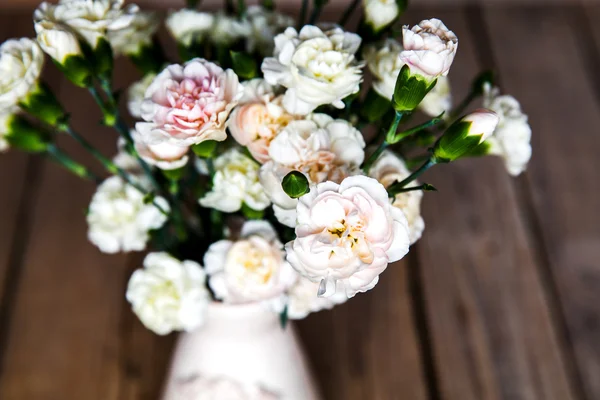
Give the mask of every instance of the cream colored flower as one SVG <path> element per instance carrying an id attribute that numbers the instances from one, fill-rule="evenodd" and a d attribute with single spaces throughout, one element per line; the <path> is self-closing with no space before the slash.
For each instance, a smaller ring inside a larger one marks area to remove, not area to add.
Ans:
<path id="1" fill-rule="evenodd" d="M 276 96 L 271 86 L 262 79 L 257 78 L 244 83 L 245 93 L 238 106 L 232 112 L 228 122 L 228 127 L 231 134 L 240 145 L 246 146 L 254 158 L 262 164 L 270 160 L 268 152 L 272 140 L 288 123 L 298 118 L 286 112 L 282 105 L 283 96 Z"/>
<path id="2" fill-rule="evenodd" d="M 237 148 L 232 148 L 215 159 L 214 163 L 215 173 L 213 177 L 213 185 L 210 192 L 206 193 L 199 201 L 203 207 L 212 208 L 225 212 L 234 212 L 239 211 L 244 203 L 249 207 L 255 210 L 262 210 L 269 206 L 270 202 L 268 197 L 260 183 L 258 175 L 259 165 L 249 157 L 245 155 Z"/>
<path id="3" fill-rule="evenodd" d="M 328 297 L 321 297 L 317 295 L 319 287 L 319 283 L 310 281 L 309 279 L 303 277 L 299 277 L 293 286 L 288 290 L 287 299 L 287 314 L 290 319 L 302 319 L 306 317 L 311 313 L 333 308 L 336 305 L 346 302 L 348 298 L 341 284 L 337 291 L 332 295 Z"/>
<path id="4" fill-rule="evenodd" d="M 410 245 L 414 244 L 417 240 L 421 238 L 425 225 L 421 213 L 421 201 L 423 196 L 423 192 L 418 190 L 396 194 L 392 203 L 393 206 L 402 210 L 407 220 L 410 233 Z M 369 170 L 369 176 L 380 182 L 383 186 L 387 188 L 396 181 L 401 181 L 409 176 L 410 172 L 403 161 L 390 151 L 385 150 L 381 155 L 373 164 Z M 417 186 L 419 181 L 412 181 L 411 186 Z"/>
<path id="5" fill-rule="evenodd" d="M 141 109 L 142 118 L 148 122 L 138 122 L 135 127 L 147 144 L 156 144 L 167 142 L 177 145 L 188 146 L 208 140 L 222 141 L 226 139 L 226 122 L 230 112 L 237 104 L 243 93 L 243 88 L 239 83 L 237 75 L 230 69 L 224 70 L 216 64 L 196 57 L 182 65 L 174 64 L 159 73 L 147 90 Z"/>
<path id="6" fill-rule="evenodd" d="M 35 23 L 35 28 L 37 35 L 37 42 L 43 50 L 46 53 L 60 64 L 64 64 L 68 56 L 83 56 L 78 39 L 74 32 L 64 24 L 54 22 L 45 20 L 42 20 Z"/>
<path id="7" fill-rule="evenodd" d="M 398 17 L 400 10 L 397 3 L 397 0 L 363 0 L 363 7 L 365 15 L 365 21 L 377 32 L 391 23 Z"/>
<path id="8" fill-rule="evenodd" d="M 223 12 L 219 12 L 215 14 L 213 26 L 211 28 L 209 33 L 211 41 L 221 46 L 228 46 L 245 37 L 250 35 L 251 28 L 249 22 L 246 20 L 240 20 L 235 17 L 230 16 Z"/>
<path id="9" fill-rule="evenodd" d="M 419 110 L 432 117 L 438 116 L 444 111 L 446 117 L 452 106 L 452 99 L 448 77 L 440 76 L 437 80 L 436 86 L 429 92 L 418 106 Z"/>
<path id="10" fill-rule="evenodd" d="M 274 57 L 266 58 L 262 64 L 262 70 L 266 81 L 273 85 L 279 84 L 287 88 L 283 101 L 284 106 L 289 113 L 307 115 L 320 105 L 331 104 L 339 109 L 344 107 L 343 98 L 359 91 L 359 85 L 362 79 L 362 64 L 355 59 L 355 54 L 361 44 L 361 38 L 356 34 L 345 32 L 340 28 L 336 27 L 324 32 L 316 26 L 308 25 L 303 27 L 299 33 L 293 28 L 287 28 L 284 33 L 275 36 L 275 46 Z"/>
<path id="11" fill-rule="evenodd" d="M 458 46 L 458 40 L 455 34 L 446 27 L 441 20 L 435 18 L 422 21 L 411 29 L 407 26 L 403 26 L 403 45 L 404 49 L 400 55 L 401 60 L 410 67 L 412 73 L 421 75 L 432 80 L 440 76 L 446 76 L 454 59 Z"/>
<path id="12" fill-rule="evenodd" d="M 134 140 L 136 152 L 145 162 L 162 170 L 172 170 L 181 168 L 185 166 L 189 159 L 188 155 L 189 147 L 174 145 L 167 142 L 156 144 L 146 144 L 137 131 L 131 129 L 131 135 Z"/>
<path id="13" fill-rule="evenodd" d="M 127 25 L 120 29 L 107 31 L 107 37 L 115 54 L 135 55 L 139 54 L 142 48 L 148 46 L 152 45 L 153 38 L 160 24 L 160 20 L 157 14 L 153 12 L 141 12 L 134 13 L 131 22 Z"/>
<path id="14" fill-rule="evenodd" d="M 274 47 L 274 37 L 278 34 L 282 32 L 288 27 L 294 25 L 294 20 L 289 16 L 273 11 L 268 10 L 261 6 L 257 5 L 252 5 L 247 8 L 246 16 L 249 26 L 249 32 L 246 39 L 246 50 L 251 53 L 256 51 L 264 55 L 271 55 Z"/>
<path id="15" fill-rule="evenodd" d="M 277 400 L 281 398 L 274 393 L 267 390 L 257 385 L 252 385 L 245 383 L 238 382 L 226 377 L 214 377 L 210 378 L 202 376 L 192 376 L 192 377 L 178 383 L 177 393 L 181 396 L 176 399 L 185 400 Z"/>
<path id="16" fill-rule="evenodd" d="M 394 39 L 389 38 L 381 43 L 366 45 L 363 55 L 369 70 L 373 75 L 374 79 L 373 84 L 373 88 L 378 94 L 384 98 L 391 100 L 393 95 L 397 78 L 404 63 L 399 56 L 403 49 L 402 45 Z"/>
<path id="17" fill-rule="evenodd" d="M 17 105 L 20 101 L 24 100 L 37 84 L 42 70 L 44 60 L 44 56 L 42 51 L 36 42 L 27 38 L 6 40 L 0 47 L 0 109 L 3 113 L 10 107 Z"/>
<path id="18" fill-rule="evenodd" d="M 126 298 L 131 303 L 133 310 L 147 328 L 160 335 L 165 335 L 173 331 L 192 331 L 203 324 L 207 308 L 211 300 L 210 295 L 205 285 L 206 275 L 199 264 L 190 260 L 180 261 L 165 252 L 148 253 L 144 260 L 144 268 L 136 270 L 130 278 L 127 289 Z"/>
<path id="19" fill-rule="evenodd" d="M 99 186 L 90 203 L 87 216 L 88 230 L 88 239 L 103 252 L 112 253 L 144 250 L 149 239 L 149 231 L 160 228 L 166 221 L 166 217 L 152 204 L 145 204 L 144 199 L 144 194 L 125 182 L 120 177 L 114 176 L 107 179 Z M 154 199 L 165 211 L 169 209 L 167 201 L 159 196 Z"/>
<path id="20" fill-rule="evenodd" d="M 92 48 L 96 48 L 100 39 L 105 39 L 109 31 L 125 30 L 132 22 L 134 16 L 139 10 L 136 5 L 129 5 L 124 8 L 124 0 L 60 0 L 58 4 L 53 4 L 46 2 L 41 3 L 34 13 L 34 23 L 38 24 L 44 21 L 61 25 L 64 32 L 69 30 L 84 39 Z"/>
<path id="21" fill-rule="evenodd" d="M 410 241 L 408 224 L 403 212 L 390 204 L 387 192 L 383 186 L 374 179 L 361 175 L 345 178 L 340 185 L 332 182 L 325 182 L 312 187 L 309 193 L 299 198 L 297 209 L 296 239 L 285 246 L 287 259 L 297 272 L 314 282 L 320 282 L 319 295 L 331 296 L 338 290 L 345 290 L 348 297 L 372 289 L 377 283 L 380 275 L 387 267 L 388 263 L 399 260 L 408 252 Z"/>
<path id="22" fill-rule="evenodd" d="M 145 92 L 156 77 L 156 74 L 152 73 L 149 73 L 140 80 L 131 84 L 127 91 L 127 106 L 130 113 L 134 118 L 141 119 L 141 107 L 143 102 L 145 98 Z"/>
<path id="23" fill-rule="evenodd" d="M 209 284 L 216 297 L 227 303 L 235 304 L 262 301 L 268 304 L 272 303 L 276 307 L 282 303 L 285 291 L 296 279 L 297 275 L 286 261 L 283 246 L 279 240 L 273 228 L 268 222 L 252 220 L 244 223 L 238 240 L 223 240 L 213 243 L 209 248 L 204 257 L 205 270 L 209 276 Z"/>
<path id="24" fill-rule="evenodd" d="M 531 142 L 531 136 L 532 132 L 529 124 L 527 115 L 522 112 L 520 104 L 515 98 L 509 95 L 499 95 L 499 88 L 492 88 L 488 83 L 484 88 L 484 107 L 488 108 L 495 112 L 499 118 L 499 122 L 492 136 L 486 140 L 490 147 L 490 153 L 504 158 L 506 168 L 510 175 L 516 176 L 525 171 L 532 154 Z"/>
<path id="25" fill-rule="evenodd" d="M 290 227 L 296 227 L 296 207 L 298 200 L 290 198 L 283 190 L 281 183 L 286 174 L 294 170 L 304 173 L 311 184 L 315 184 L 329 180 L 337 182 L 341 182 L 345 177 L 355 174 L 358 167 L 364 160 L 364 151 L 365 143 L 361 133 L 345 120 L 334 120 L 326 114 L 313 114 L 310 120 L 291 121 L 272 141 L 269 148 L 269 155 L 272 160 L 262 165 L 259 173 L 260 181 L 274 205 L 275 214 L 279 222 Z"/>
<path id="26" fill-rule="evenodd" d="M 167 28 L 173 37 L 179 42 L 186 46 L 190 46 L 194 40 L 200 40 L 210 33 L 214 23 L 214 15 L 185 8 L 171 13 L 167 18 L 165 22 Z"/>

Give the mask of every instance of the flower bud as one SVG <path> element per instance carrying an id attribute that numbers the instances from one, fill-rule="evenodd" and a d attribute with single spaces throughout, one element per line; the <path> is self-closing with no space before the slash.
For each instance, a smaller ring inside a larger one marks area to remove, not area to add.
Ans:
<path id="1" fill-rule="evenodd" d="M 453 161 L 469 153 L 491 136 L 497 126 L 499 119 L 496 113 L 490 110 L 484 109 L 479 109 L 462 118 L 450 126 L 439 140 L 435 144 L 433 150 L 433 155 L 436 162 L 448 162 Z"/>
<path id="2" fill-rule="evenodd" d="M 308 180 L 304 174 L 298 171 L 291 171 L 283 178 L 282 185 L 283 189 L 288 196 L 295 199 L 301 197 L 309 191 L 309 185 Z"/>
<path id="3" fill-rule="evenodd" d="M 50 135 L 45 131 L 33 125 L 25 118 L 21 115 L 17 114 L 11 114 L 1 118 L 0 126 L 0 131 L 3 131 L 3 139 L 12 147 L 26 152 L 37 153 L 46 151 L 51 140 Z"/>
<path id="4" fill-rule="evenodd" d="M 62 121 L 66 114 L 63 108 L 49 87 L 45 84 L 41 82 L 36 82 L 31 91 L 19 104 L 22 109 L 28 113 L 53 126 L 56 125 Z"/>
<path id="5" fill-rule="evenodd" d="M 76 35 L 65 25 L 45 20 L 35 23 L 38 44 L 55 62 L 67 77 L 71 81 L 78 86 L 83 87 L 87 87 L 91 84 L 92 78 L 92 73 L 91 68 L 86 60 L 78 39 Z"/>
<path id="6" fill-rule="evenodd" d="M 392 102 L 394 109 L 399 112 L 409 112 L 414 110 L 421 102 L 428 93 L 436 84 L 437 80 L 430 81 L 430 80 L 418 74 L 411 74 L 411 71 L 408 65 L 404 65 L 401 70 L 397 78 Z"/>
<path id="7" fill-rule="evenodd" d="M 407 0 L 363 0 L 363 5 L 366 23 L 372 28 L 374 32 L 378 32 L 393 23 L 404 10 L 407 4 Z"/>

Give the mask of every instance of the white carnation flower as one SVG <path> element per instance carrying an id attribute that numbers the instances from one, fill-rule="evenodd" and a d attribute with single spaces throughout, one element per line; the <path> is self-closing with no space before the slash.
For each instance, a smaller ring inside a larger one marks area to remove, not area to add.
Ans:
<path id="1" fill-rule="evenodd" d="M 380 275 L 387 267 L 388 263 L 398 261 L 408 252 L 410 241 L 408 224 L 403 212 L 390 204 L 386 189 L 374 179 L 359 175 L 346 178 L 339 185 L 333 182 L 324 182 L 312 187 L 309 193 L 299 198 L 297 213 L 296 239 L 286 244 L 287 259 L 297 272 L 314 282 L 320 282 L 319 294 L 328 297 L 340 290 L 344 290 L 348 297 L 372 289 L 377 283 Z"/>
<path id="2" fill-rule="evenodd" d="M 490 147 L 490 154 L 498 155 L 504 159 L 506 168 L 510 175 L 516 176 L 525 171 L 532 154 L 531 141 L 531 136 L 532 132 L 529 124 L 527 115 L 522 112 L 520 104 L 515 98 L 509 95 L 499 95 L 499 89 L 487 84 L 484 88 L 484 107 L 488 108 L 495 112 L 498 116 L 499 122 L 492 136 L 486 140 Z"/>
<path id="3" fill-rule="evenodd" d="M 274 39 L 275 35 L 283 31 L 288 27 L 294 25 L 294 20 L 290 17 L 277 12 L 268 10 L 261 6 L 256 5 L 248 6 L 246 17 L 249 24 L 249 31 L 246 44 L 246 50 L 251 53 L 257 51 L 261 54 L 266 55 L 271 55 L 274 47 Z"/>
<path id="4" fill-rule="evenodd" d="M 348 298 L 341 284 L 334 294 L 328 297 L 318 296 L 319 283 L 310 281 L 309 279 L 303 277 L 299 277 L 293 286 L 288 290 L 287 299 L 287 314 L 290 319 L 302 319 L 306 317 L 311 313 L 333 308 L 336 305 L 346 302 Z"/>
<path id="5" fill-rule="evenodd" d="M 349 95 L 359 91 L 359 85 L 362 79 L 362 64 L 355 59 L 355 54 L 361 44 L 361 38 L 356 34 L 345 32 L 340 28 L 336 27 L 324 32 L 316 26 L 308 25 L 303 27 L 299 33 L 293 28 L 287 28 L 285 32 L 276 36 L 274 56 L 265 59 L 262 64 L 262 69 L 265 79 L 268 83 L 281 85 L 287 88 L 283 102 L 284 106 L 289 113 L 307 115 L 320 105 L 331 104 L 339 109 L 344 107 L 343 99 Z"/>
<path id="6" fill-rule="evenodd" d="M 134 14 L 130 23 L 121 29 L 113 30 L 108 31 L 107 36 L 115 55 L 121 54 L 130 55 L 137 55 L 143 47 L 151 45 L 155 34 L 160 24 L 160 20 L 157 14 L 153 12 L 143 12 L 141 11 Z"/>
<path id="7" fill-rule="evenodd" d="M 271 161 L 263 164 L 259 173 L 261 183 L 274 205 L 275 215 L 280 223 L 292 227 L 296 226 L 296 207 L 298 200 L 290 198 L 283 190 L 281 183 L 286 174 L 294 170 L 304 173 L 311 184 L 315 184 L 326 181 L 341 182 L 345 177 L 355 174 L 358 167 L 364 160 L 364 151 L 365 143 L 361 133 L 345 120 L 334 120 L 326 114 L 313 114 L 310 120 L 292 121 L 271 141 L 268 152 Z"/>
<path id="8" fill-rule="evenodd" d="M 224 153 L 216 158 L 214 162 L 215 173 L 213 179 L 213 185 L 211 191 L 198 201 L 203 207 L 212 208 L 225 212 L 235 212 L 241 209 L 243 203 L 255 210 L 262 210 L 269 206 L 270 201 L 259 181 L 258 173 L 259 165 L 249 157 L 245 155 L 237 148 L 233 148 Z"/>
<path id="9" fill-rule="evenodd" d="M 1 112 L 5 112 L 7 108 L 17 105 L 20 101 L 24 100 L 27 96 L 36 86 L 42 70 L 44 59 L 44 55 L 41 49 L 35 41 L 27 38 L 6 40 L 0 47 L 0 108 Z"/>
<path id="10" fill-rule="evenodd" d="M 374 79 L 373 84 L 373 88 L 381 97 L 391 100 L 394 93 L 396 81 L 401 69 L 405 65 L 399 56 L 403 49 L 402 45 L 394 39 L 389 38 L 381 43 L 367 45 L 363 53 L 365 59 L 369 70 L 373 75 Z"/>
<path id="11" fill-rule="evenodd" d="M 37 41 L 43 51 L 60 64 L 64 64 L 67 57 L 72 56 L 82 56 L 83 54 L 77 36 L 68 26 L 64 24 L 46 20 L 35 21 L 35 30 L 37 34 Z"/>
<path id="12" fill-rule="evenodd" d="M 88 233 L 88 239 L 103 252 L 108 253 L 135 251 L 144 250 L 149 239 L 149 230 L 161 228 L 168 218 L 152 204 L 144 204 L 144 194 L 125 182 L 119 176 L 114 176 L 107 179 L 99 186 L 90 203 L 87 218 L 89 228 Z M 156 197 L 155 202 L 165 210 L 169 209 L 167 201 L 160 197 Z"/>
<path id="13" fill-rule="evenodd" d="M 200 40 L 208 34 L 213 26 L 214 22 L 214 15 L 205 12 L 201 12 L 184 8 L 178 11 L 171 13 L 167 18 L 165 22 L 167 28 L 171 34 L 177 41 L 186 46 L 190 46 L 194 40 Z"/>
<path id="14" fill-rule="evenodd" d="M 425 225 L 421 213 L 421 204 L 423 192 L 419 190 L 415 190 L 396 194 L 392 203 L 393 206 L 402 210 L 407 220 L 410 233 L 410 244 L 414 243 L 421 238 Z M 383 186 L 387 188 L 396 181 L 401 181 L 409 176 L 410 172 L 406 166 L 403 160 L 398 157 L 391 152 L 386 150 L 381 155 L 373 164 L 369 170 L 369 176 L 379 181 Z M 419 181 L 412 181 L 411 186 L 417 186 Z"/>
<path id="15" fill-rule="evenodd" d="M 136 152 L 145 162 L 162 170 L 173 170 L 181 168 L 185 166 L 189 159 L 188 155 L 189 147 L 176 145 L 169 142 L 163 142 L 156 144 L 146 144 L 140 134 L 134 129 L 130 131 L 130 132 L 133 139 Z"/>
<path id="16" fill-rule="evenodd" d="M 144 268 L 136 270 L 132 275 L 129 281 L 126 294 L 127 300 L 131 303 L 133 310 L 147 328 L 160 335 L 165 335 L 173 331 L 191 331 L 202 325 L 210 301 L 210 295 L 205 285 L 206 275 L 198 263 L 188 260 L 180 261 L 166 253 L 149 253 L 144 260 Z"/>
<path id="17" fill-rule="evenodd" d="M 209 276 L 209 284 L 217 298 L 227 303 L 235 304 L 262 301 L 277 309 L 281 309 L 285 290 L 296 280 L 297 275 L 286 261 L 282 243 L 278 240 L 276 232 L 268 222 L 264 221 L 251 220 L 244 223 L 238 241 L 222 240 L 211 244 L 204 257 L 205 270 Z"/>
<path id="18" fill-rule="evenodd" d="M 246 20 L 240 20 L 235 17 L 230 16 L 222 12 L 215 14 L 214 23 L 209 32 L 211 41 L 219 45 L 224 46 L 230 45 L 242 38 L 249 36 L 251 29 L 249 22 Z"/>
<path id="19" fill-rule="evenodd" d="M 157 75 L 153 73 L 149 73 L 140 80 L 131 84 L 127 91 L 127 106 L 130 113 L 133 117 L 137 119 L 141 119 L 141 107 L 143 102 L 145 98 L 145 93 L 148 88 L 151 84 L 156 76 Z"/>
<path id="20" fill-rule="evenodd" d="M 432 117 L 438 116 L 443 112 L 447 113 L 444 116 L 446 117 L 452 106 L 452 101 L 449 80 L 446 76 L 440 76 L 437 80 L 436 86 L 429 92 L 421 102 L 418 107 L 419 110 Z"/>
<path id="21" fill-rule="evenodd" d="M 398 17 L 400 10 L 396 0 L 363 0 L 363 5 L 366 22 L 377 32 L 391 23 Z"/>
<path id="22" fill-rule="evenodd" d="M 139 10 L 136 5 L 129 5 L 124 8 L 124 0 L 60 0 L 58 4 L 53 4 L 46 2 L 41 3 L 34 13 L 34 22 L 38 24 L 44 21 L 61 25 L 64 31 L 65 26 L 85 40 L 92 48 L 96 48 L 100 39 L 105 38 L 110 31 L 117 31 L 127 28 L 132 22 L 134 16 Z M 36 32 L 40 33 L 36 26 Z"/>

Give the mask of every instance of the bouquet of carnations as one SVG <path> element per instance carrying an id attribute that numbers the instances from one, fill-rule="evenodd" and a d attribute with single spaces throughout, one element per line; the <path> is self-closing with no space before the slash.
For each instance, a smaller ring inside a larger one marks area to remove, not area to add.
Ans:
<path id="1" fill-rule="evenodd" d="M 175 40 L 180 60 L 168 60 L 155 35 L 161 22 L 157 14 L 117 0 L 60 0 L 58 4 L 42 3 L 34 13 L 35 38 L 8 39 L 0 48 L 0 150 L 13 149 L 45 154 L 71 172 L 98 185 L 87 211 L 88 239 L 105 253 L 151 250 L 129 280 L 126 297 L 144 325 L 158 334 L 201 327 L 208 304 L 214 300 L 232 304 L 261 303 L 285 320 L 301 318 L 374 288 L 388 265 L 403 258 L 425 230 L 420 205 L 424 192 L 436 191 L 432 185 L 416 181 L 429 168 L 464 158 L 490 154 L 502 157 L 510 174 L 517 175 L 524 170 L 531 154 L 531 130 L 517 100 L 500 94 L 489 71 L 476 76 L 467 97 L 453 108 L 448 76 L 458 47 L 458 37 L 438 19 L 424 20 L 411 27 L 398 25 L 407 1 L 371 0 L 353 1 L 335 24 L 318 21 L 326 0 L 303 1 L 298 20 L 279 13 L 271 0 L 252 6 L 225 0 L 225 9 L 212 13 L 197 10 L 197 0 L 166 16 L 165 25 Z M 102 111 L 103 123 L 118 132 L 118 154 L 112 158 L 101 153 L 70 125 L 69 114 L 40 77 L 45 53 L 72 83 L 88 91 Z M 145 76 L 127 89 L 129 113 L 139 121 L 130 128 L 122 119 L 113 82 L 113 57 L 127 56 Z M 110 176 L 100 178 L 68 155 L 54 139 L 66 134 L 85 148 Z M 348 29 L 351 14 L 363 11 L 354 33 Z M 477 98 L 483 97 L 483 108 L 464 113 Z"/>

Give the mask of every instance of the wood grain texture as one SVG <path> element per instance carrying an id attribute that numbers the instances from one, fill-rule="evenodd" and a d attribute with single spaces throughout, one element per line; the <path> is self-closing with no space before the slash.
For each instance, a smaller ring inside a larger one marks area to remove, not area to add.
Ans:
<path id="1" fill-rule="evenodd" d="M 498 160 L 491 158 L 458 161 L 446 167 L 438 167 L 422 178 L 438 188 L 439 192 L 426 195 L 423 210 L 426 221 L 426 230 L 417 248 L 440 396 L 444 399 L 468 400 L 499 399 L 569 399 L 574 398 L 565 368 L 544 286 L 521 221 L 513 183 Z M 456 100 L 460 100 L 469 86 L 470 79 L 478 72 L 472 31 L 463 12 L 427 9 L 427 13 L 443 20 L 460 37 L 460 47 L 450 75 L 453 88 L 463 88 L 455 92 Z M 507 61 L 516 59 L 505 54 Z M 494 32 L 499 32 L 501 27 L 496 25 Z M 506 23 L 503 28 L 514 25 Z"/>
<path id="2" fill-rule="evenodd" d="M 598 94 L 593 92 L 599 71 L 586 69 L 585 63 L 590 37 L 580 35 L 586 28 L 574 25 L 584 21 L 573 17 L 574 8 L 496 10 L 485 13 L 490 30 L 499 30 L 504 24 L 510 24 L 511 29 L 492 41 L 493 51 L 507 91 L 517 97 L 530 117 L 534 132 L 540 132 L 533 137 L 534 154 L 528 176 L 534 211 L 569 331 L 567 337 L 572 344 L 587 399 L 600 399 L 600 348 L 598 339 L 600 335 L 600 219 L 598 211 L 600 200 L 600 181 L 597 175 L 598 155 L 600 151 L 600 137 L 597 132 L 600 121 Z M 526 43 L 535 43 L 535 57 L 531 57 L 532 47 Z M 517 64 L 509 60 L 528 60 Z M 597 31 L 595 19 L 591 27 Z"/>

